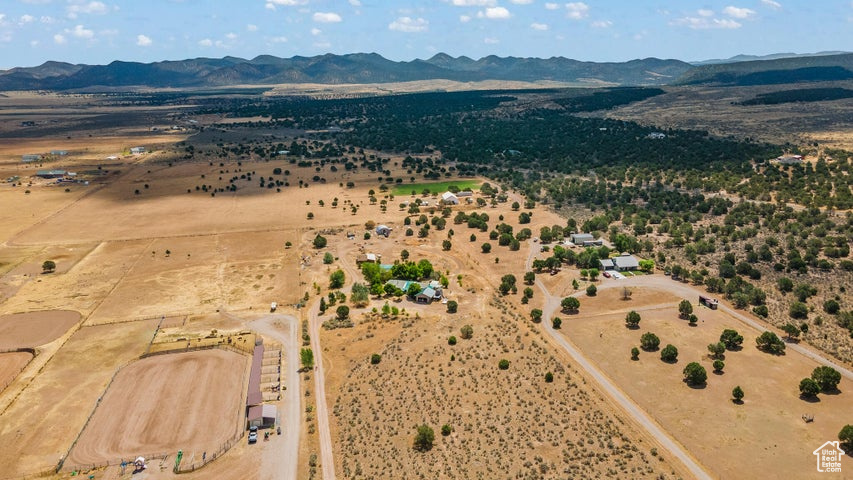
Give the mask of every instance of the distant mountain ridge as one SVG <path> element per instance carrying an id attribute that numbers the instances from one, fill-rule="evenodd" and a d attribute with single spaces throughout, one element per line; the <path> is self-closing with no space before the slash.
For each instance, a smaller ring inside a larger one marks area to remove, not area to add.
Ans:
<path id="1" fill-rule="evenodd" d="M 375 53 L 357 53 L 342 55 L 329 54 L 311 57 L 297 56 L 285 59 L 265 54 L 249 60 L 233 57 L 217 59 L 205 58 L 149 63 L 115 61 L 107 65 L 77 65 L 59 62 L 48 62 L 37 67 L 15 68 L 0 72 L 0 90 L 71 90 L 98 87 L 152 87 L 156 88 L 211 87 L 245 84 L 319 83 L 324 84 L 369 83 L 383 83 L 441 79 L 465 82 L 489 80 L 518 81 L 549 81 L 598 85 L 661 85 L 673 81 L 692 67 L 684 61 L 651 58 L 619 62 L 586 62 L 559 57 L 545 59 L 489 56 L 476 60 L 464 56 L 456 57 L 440 53 L 429 59 L 395 62 Z"/>
<path id="2" fill-rule="evenodd" d="M 448 80 L 466 82 L 493 80 L 534 82 L 548 81 L 597 86 L 646 86 L 710 84 L 717 85 L 752 85 L 853 79 L 853 53 L 835 54 L 824 52 L 811 56 L 780 54 L 747 61 L 748 56 L 737 56 L 724 63 L 709 63 L 697 66 L 679 60 L 650 58 L 619 62 L 585 62 L 562 57 L 534 58 L 487 56 L 476 60 L 465 56 L 455 57 L 440 52 L 427 60 L 391 61 L 375 53 L 360 53 L 341 55 L 328 54 L 310 57 L 296 56 L 290 58 L 262 55 L 249 60 L 236 57 L 204 58 L 148 63 L 115 61 L 107 65 L 80 65 L 50 61 L 36 67 L 16 68 L 0 72 L 0 90 L 86 90 L 91 91 L 136 88 L 204 88 L 240 85 L 269 85 L 293 83 L 356 84 L 402 82 L 424 80 Z"/>
<path id="3" fill-rule="evenodd" d="M 750 61 L 773 60 L 787 58 L 812 57 L 849 54 L 853 52 L 841 51 L 823 51 L 821 52 L 800 54 L 791 52 L 769 54 L 767 55 L 753 55 L 741 54 L 725 59 L 711 59 L 705 60 L 688 62 L 695 66 L 718 64 L 723 64 Z"/>

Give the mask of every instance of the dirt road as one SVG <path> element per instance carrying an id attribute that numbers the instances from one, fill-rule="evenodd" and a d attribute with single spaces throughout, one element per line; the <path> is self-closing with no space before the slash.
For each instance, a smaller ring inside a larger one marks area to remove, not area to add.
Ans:
<path id="1" fill-rule="evenodd" d="M 297 371 L 300 367 L 299 356 L 299 319 L 289 315 L 269 315 L 248 324 L 250 328 L 281 343 L 285 360 L 283 386 L 285 386 L 282 408 L 279 412 L 283 437 L 265 446 L 273 451 L 263 457 L 261 472 L 263 480 L 296 480 L 301 428 L 300 417 L 301 410 L 299 376 Z"/>
<path id="2" fill-rule="evenodd" d="M 577 364 L 581 367 L 598 383 L 602 390 L 624 409 L 629 415 L 675 457 L 679 459 L 697 479 L 709 480 L 712 478 L 702 466 L 679 444 L 671 437 L 643 410 L 629 398 L 576 348 L 565 336 L 557 333 L 552 327 L 550 321 L 553 315 L 560 307 L 561 298 L 551 294 L 541 280 L 537 278 L 535 282 L 544 295 L 546 300 L 543 309 L 542 325 L 549 336 L 569 354 Z M 529 270 L 534 256 L 539 247 L 537 243 L 531 242 L 529 255 L 526 264 L 526 269 Z M 574 296 L 579 296 L 582 292 L 577 292 Z M 618 286 L 626 285 L 621 282 Z"/>
<path id="3" fill-rule="evenodd" d="M 335 480 L 334 457 L 329 422 L 329 411 L 325 391 L 325 381 L 322 351 L 319 338 L 322 321 L 319 316 L 319 301 L 314 303 L 308 312 L 309 322 L 309 333 L 311 340 L 311 347 L 314 353 L 315 365 L 314 377 L 315 381 L 316 416 L 320 443 L 320 454 L 322 471 L 324 480 Z"/>

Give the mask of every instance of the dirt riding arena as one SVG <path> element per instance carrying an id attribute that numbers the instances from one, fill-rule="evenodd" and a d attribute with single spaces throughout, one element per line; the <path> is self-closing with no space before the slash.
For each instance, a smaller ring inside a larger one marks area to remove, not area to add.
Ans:
<path id="1" fill-rule="evenodd" d="M 224 350 L 215 349 L 202 351 L 154 356 L 130 364 L 118 373 L 92 418 L 69 455 L 66 467 L 95 464 L 157 453 L 173 454 L 183 449 L 185 461 L 189 461 L 194 453 L 199 459 L 205 451 L 211 454 L 219 449 L 221 445 L 242 431 L 243 397 L 248 357 Z"/>
<path id="2" fill-rule="evenodd" d="M 34 356 L 28 352 L 11 352 L 0 354 L 0 392 L 2 392 L 6 387 L 30 361 Z"/>
<path id="3" fill-rule="evenodd" d="M 0 316 L 0 349 L 8 349 L 40 346 L 49 343 L 62 335 L 80 320 L 80 314 L 73 311 L 40 311 Z"/>

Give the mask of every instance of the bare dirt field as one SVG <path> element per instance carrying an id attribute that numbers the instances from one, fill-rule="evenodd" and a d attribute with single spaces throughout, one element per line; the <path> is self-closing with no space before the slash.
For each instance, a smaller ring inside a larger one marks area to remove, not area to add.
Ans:
<path id="1" fill-rule="evenodd" d="M 213 452 L 241 431 L 242 404 L 247 357 L 231 352 L 216 349 L 204 351 L 159 355 L 134 362 L 121 370 L 104 396 L 97 410 L 67 459 L 70 465 L 82 465 L 158 452 L 171 452 L 182 449 L 189 460 L 192 453 Z"/>
<path id="2" fill-rule="evenodd" d="M 820 478 L 812 451 L 829 439 L 834 439 L 849 417 L 849 399 L 845 398 L 853 388 L 851 382 L 842 379 L 840 394 L 820 395 L 818 403 L 799 399 L 798 380 L 809 376 L 817 363 L 789 349 L 787 355 L 775 356 L 756 350 L 755 339 L 759 333 L 723 312 L 694 306 L 699 322 L 695 328 L 678 318 L 677 304 L 681 299 L 661 290 L 633 286 L 632 300 L 622 301 L 618 288 L 603 290 L 596 298 L 582 297 L 581 313 L 565 320 L 561 331 L 616 382 L 624 392 L 648 412 L 719 478 L 749 477 L 773 477 Z M 719 341 L 720 334 L 725 328 L 735 329 L 744 336 L 743 350 L 726 352 L 724 374 L 714 374 L 706 345 Z M 671 365 L 660 360 L 660 351 L 640 353 L 639 361 L 630 360 L 630 348 L 640 345 L 640 336 L 645 332 L 653 332 L 661 339 L 660 349 L 670 343 L 678 348 L 678 361 Z M 693 361 L 700 362 L 708 372 L 707 386 L 701 389 L 689 388 L 682 380 L 683 367 Z M 640 328 L 635 330 L 625 328 L 625 315 L 631 308 L 641 314 Z M 738 384 L 746 392 L 743 405 L 731 402 L 731 391 Z M 802 414 L 814 415 L 814 423 L 804 423 Z"/>
<path id="3" fill-rule="evenodd" d="M 11 382 L 30 361 L 34 356 L 28 352 L 11 352 L 9 353 L 0 353 L 0 392 Z"/>
<path id="4" fill-rule="evenodd" d="M 0 349 L 4 349 L 40 346 L 50 342 L 59 337 L 80 320 L 80 313 L 73 311 L 40 311 L 0 316 Z"/>

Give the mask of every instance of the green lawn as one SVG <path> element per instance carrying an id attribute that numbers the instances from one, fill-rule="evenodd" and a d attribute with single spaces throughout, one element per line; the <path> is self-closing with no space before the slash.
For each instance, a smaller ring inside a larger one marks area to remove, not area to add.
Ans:
<path id="1" fill-rule="evenodd" d="M 481 182 L 476 180 L 458 180 L 452 181 L 426 183 L 396 184 L 392 190 L 393 195 L 398 196 L 411 195 L 413 189 L 418 196 L 426 189 L 433 193 L 439 194 L 448 191 L 449 186 L 455 186 L 462 190 L 469 188 L 472 190 L 478 190 Z"/>

